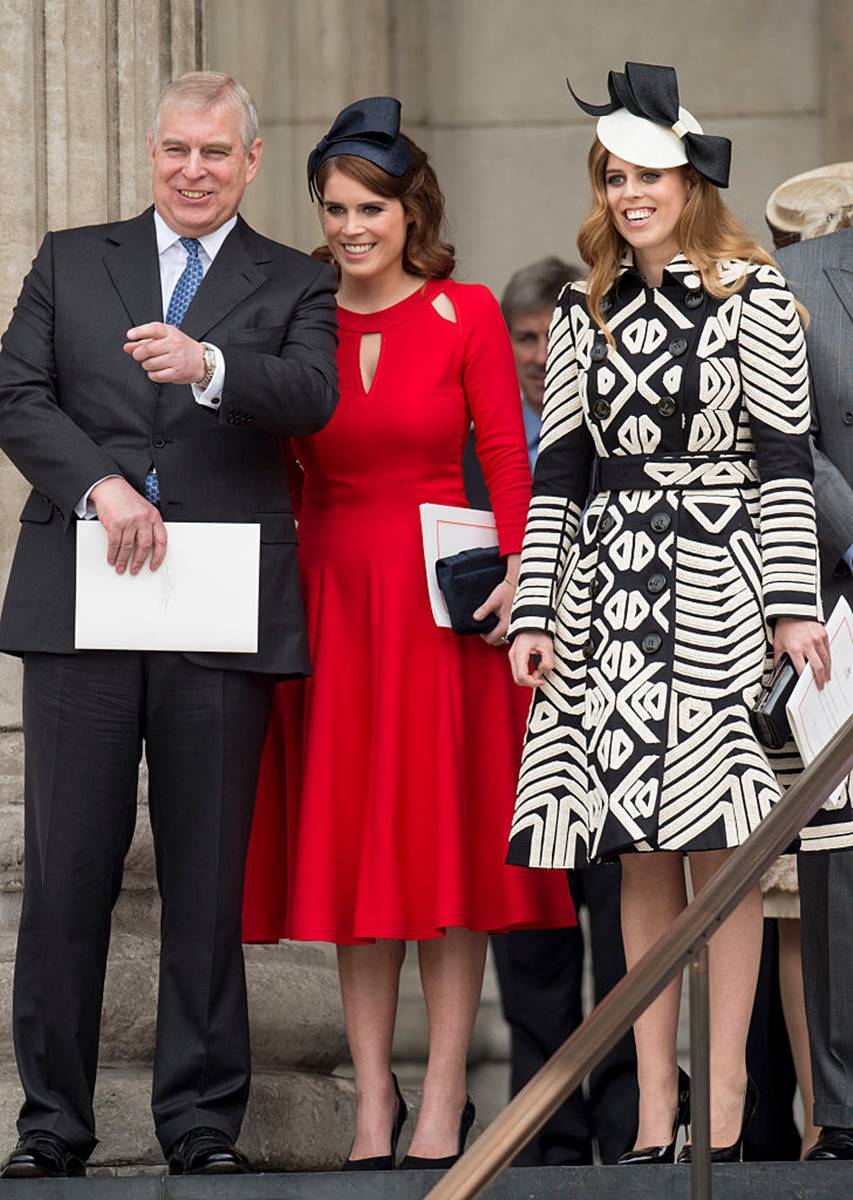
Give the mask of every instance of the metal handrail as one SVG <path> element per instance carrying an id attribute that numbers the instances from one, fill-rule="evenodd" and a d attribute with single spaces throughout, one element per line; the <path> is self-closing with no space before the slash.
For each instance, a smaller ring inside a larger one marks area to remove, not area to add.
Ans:
<path id="1" fill-rule="evenodd" d="M 807 769 L 800 776 L 745 843 L 736 848 L 720 870 L 683 911 L 671 927 L 614 988 L 428 1194 L 428 1200 L 473 1200 L 510 1162 L 665 987 L 694 960 L 701 962 L 707 942 L 769 866 L 791 843 L 853 767 L 853 716 L 849 719 Z M 707 1094 L 704 1107 L 707 1120 Z"/>

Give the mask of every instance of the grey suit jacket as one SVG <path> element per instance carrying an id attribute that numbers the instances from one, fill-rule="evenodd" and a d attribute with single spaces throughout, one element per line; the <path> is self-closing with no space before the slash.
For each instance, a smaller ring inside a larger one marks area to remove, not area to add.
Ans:
<path id="1" fill-rule="evenodd" d="M 120 474 L 139 490 L 152 461 L 158 470 L 163 517 L 169 521 L 258 522 L 261 532 L 259 646 L 257 654 L 188 654 L 201 665 L 282 675 L 306 673 L 310 669 L 299 582 L 296 537 L 282 456 L 283 438 L 313 434 L 329 420 L 337 402 L 335 278 L 328 266 L 257 234 L 241 218 L 225 240 L 188 309 L 181 328 L 196 340 L 207 339 L 222 349 L 227 367 L 221 407 L 214 411 L 195 403 L 190 386 L 156 385 L 122 349 L 128 327 L 164 318 L 152 209 L 131 220 L 47 234 L 26 281 L 0 350 L 0 446 L 31 484 L 0 620 L 0 651 L 66 653 L 74 649 L 75 529 L 74 504 L 98 478 Z"/>
<path id="2" fill-rule="evenodd" d="M 820 546 L 824 609 L 827 616 L 842 594 L 853 607 L 853 576 L 841 556 L 853 541 L 853 228 L 786 247 L 777 256 L 792 290 L 808 309 L 811 319 L 807 339 L 812 385 L 813 420 L 814 482 Z"/>

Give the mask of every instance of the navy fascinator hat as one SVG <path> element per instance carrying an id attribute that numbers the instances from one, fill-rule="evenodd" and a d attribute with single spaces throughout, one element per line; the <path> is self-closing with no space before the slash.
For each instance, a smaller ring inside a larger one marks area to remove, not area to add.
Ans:
<path id="1" fill-rule="evenodd" d="M 356 101 L 341 110 L 328 131 L 310 153 L 307 165 L 309 192 L 312 199 L 320 199 L 315 186 L 315 179 L 318 168 L 325 159 L 338 155 L 350 155 L 362 158 L 373 163 L 388 174 L 400 177 L 411 167 L 412 157 L 409 147 L 400 134 L 401 102 L 392 96 L 377 96 Z"/>
<path id="2" fill-rule="evenodd" d="M 680 105 L 676 72 L 673 67 L 627 62 L 624 73 L 612 71 L 608 74 L 609 104 L 594 105 L 579 99 L 567 79 L 567 85 L 578 106 L 589 115 L 598 117 L 596 134 L 606 148 L 626 161 L 641 166 L 662 168 L 688 164 L 717 187 L 728 187 L 732 145 L 728 138 L 705 134 L 696 118 Z"/>

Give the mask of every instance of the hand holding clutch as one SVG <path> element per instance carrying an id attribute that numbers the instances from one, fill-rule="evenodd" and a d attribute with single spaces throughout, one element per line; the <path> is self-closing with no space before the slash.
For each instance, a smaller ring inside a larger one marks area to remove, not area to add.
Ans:
<path id="1" fill-rule="evenodd" d="M 783 654 L 777 663 L 768 683 L 762 691 L 750 715 L 750 722 L 754 733 L 760 744 L 770 749 L 780 750 L 792 737 L 786 709 L 786 705 L 795 687 L 798 676 L 791 660 L 787 654 Z"/>

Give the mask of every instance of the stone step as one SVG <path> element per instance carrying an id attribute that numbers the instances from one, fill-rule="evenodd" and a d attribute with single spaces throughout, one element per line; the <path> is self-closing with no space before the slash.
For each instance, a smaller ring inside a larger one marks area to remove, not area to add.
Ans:
<path id="1" fill-rule="evenodd" d="M 435 1172 L 367 1173 L 291 1174 L 196 1178 L 138 1178 L 38 1181 L 38 1200 L 422 1200 L 440 1177 Z M 489 1200 L 636 1200 L 690 1200 L 690 1171 L 687 1167 L 668 1166 L 637 1169 L 615 1167 L 511 1168 L 481 1194 Z M 804 1200 L 849 1200 L 853 1183 L 853 1165 L 847 1163 L 782 1164 L 777 1163 L 719 1165 L 713 1169 L 713 1200 Z M 34 1200 L 33 1184 L 8 1182 L 3 1185 L 3 1200 Z"/>

